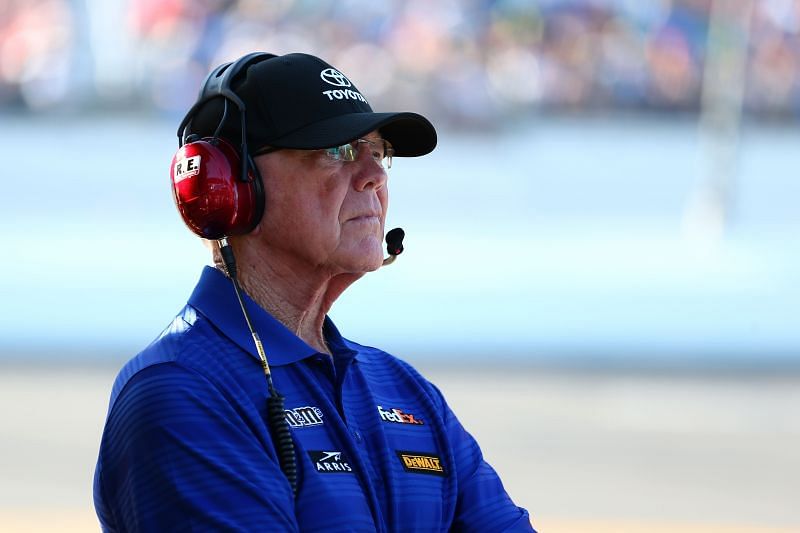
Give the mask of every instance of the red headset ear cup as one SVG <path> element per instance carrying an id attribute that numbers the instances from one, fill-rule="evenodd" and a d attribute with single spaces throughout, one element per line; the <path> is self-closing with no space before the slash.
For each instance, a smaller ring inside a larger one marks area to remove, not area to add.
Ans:
<path id="1" fill-rule="evenodd" d="M 250 168 L 247 182 L 241 180 L 241 161 L 238 153 L 230 144 L 221 139 L 206 138 L 182 146 L 173 157 L 170 172 L 173 195 L 178 210 L 187 226 L 198 236 L 208 239 L 218 239 L 229 236 L 245 234 L 253 229 L 259 222 L 263 212 L 263 190 L 259 175 Z"/>

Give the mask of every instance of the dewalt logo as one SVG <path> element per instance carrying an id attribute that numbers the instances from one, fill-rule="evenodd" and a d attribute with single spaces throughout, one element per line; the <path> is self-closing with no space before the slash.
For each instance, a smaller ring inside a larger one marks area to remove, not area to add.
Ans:
<path id="1" fill-rule="evenodd" d="M 405 471 L 408 472 L 428 474 L 440 476 L 446 476 L 446 472 L 439 456 L 429 454 L 420 452 L 404 451 L 396 450 L 396 453 Z"/>

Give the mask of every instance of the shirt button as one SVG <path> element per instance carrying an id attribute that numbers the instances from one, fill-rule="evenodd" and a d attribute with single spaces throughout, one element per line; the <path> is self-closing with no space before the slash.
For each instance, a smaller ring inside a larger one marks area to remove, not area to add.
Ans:
<path id="1" fill-rule="evenodd" d="M 353 430 L 352 433 L 355 439 L 359 442 L 363 441 L 362 440 L 362 437 L 360 432 L 356 430 Z"/>

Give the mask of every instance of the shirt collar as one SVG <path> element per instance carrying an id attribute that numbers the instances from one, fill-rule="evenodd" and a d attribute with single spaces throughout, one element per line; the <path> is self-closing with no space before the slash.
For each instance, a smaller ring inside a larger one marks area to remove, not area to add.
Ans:
<path id="1" fill-rule="evenodd" d="M 199 281 L 188 302 L 210 321 L 226 336 L 254 357 L 260 359 L 236 297 L 232 283 L 224 274 L 215 268 L 206 266 L 203 270 Z M 289 364 L 319 353 L 295 335 L 243 292 L 242 296 L 254 327 L 263 344 L 269 364 L 273 366 Z M 327 342 L 336 344 L 341 349 L 347 349 L 340 334 L 331 321 L 326 316 L 324 330 Z M 338 350 L 331 345 L 332 350 Z"/>
<path id="2" fill-rule="evenodd" d="M 353 349 L 348 341 L 342 337 L 336 326 L 330 318 L 326 315 L 323 326 L 323 334 L 328 347 L 333 355 L 338 358 L 355 358 L 363 362 L 362 352 Z"/>

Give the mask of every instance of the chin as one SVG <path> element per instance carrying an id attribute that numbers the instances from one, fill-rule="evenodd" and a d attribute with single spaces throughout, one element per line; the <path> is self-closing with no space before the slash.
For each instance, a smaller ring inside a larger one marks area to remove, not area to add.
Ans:
<path id="1" fill-rule="evenodd" d="M 382 257 L 381 260 L 375 263 L 376 264 L 371 264 L 364 269 L 364 272 L 372 272 L 378 270 L 382 265 L 383 261 Z"/>
<path id="2" fill-rule="evenodd" d="M 363 262 L 359 271 L 366 272 L 371 272 L 376 270 L 380 268 L 383 262 L 382 254 L 378 254 L 375 256 L 371 257 Z"/>
<path id="3" fill-rule="evenodd" d="M 367 249 L 362 248 L 359 250 L 355 250 L 346 257 L 341 258 L 338 262 L 344 271 L 354 274 L 361 274 L 377 270 L 383 264 L 383 255 L 382 250 L 378 247 L 372 246 Z"/>

